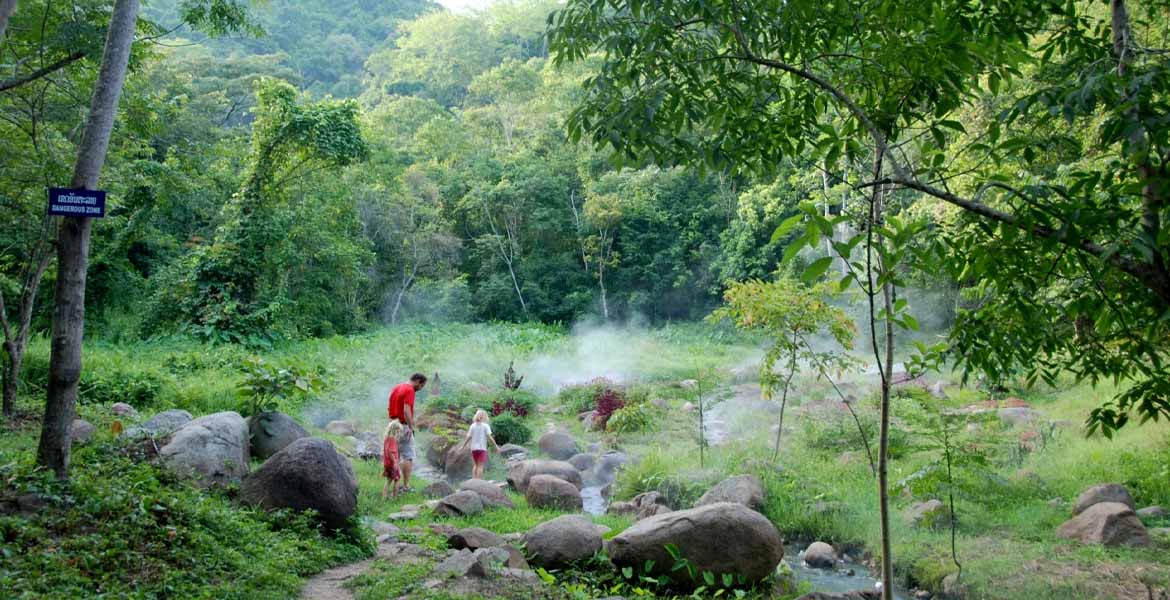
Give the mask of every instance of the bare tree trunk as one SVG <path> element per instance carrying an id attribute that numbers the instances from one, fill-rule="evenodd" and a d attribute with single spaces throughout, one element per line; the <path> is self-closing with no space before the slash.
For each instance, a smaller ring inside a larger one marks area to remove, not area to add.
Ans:
<path id="1" fill-rule="evenodd" d="M 52 325 L 50 371 L 45 411 L 38 451 L 38 463 L 53 470 L 58 479 L 66 479 L 68 475 L 71 442 L 69 431 L 74 416 L 82 365 L 82 342 L 84 329 L 86 273 L 92 221 L 88 218 L 63 217 L 58 228 L 58 272 Z M 71 182 L 73 188 L 96 189 L 104 162 L 125 78 L 132 43 L 135 35 L 139 5 L 139 0 L 115 0 L 100 69 Z"/>
<path id="2" fill-rule="evenodd" d="M 19 386 L 21 367 L 29 336 L 33 311 L 41 282 L 52 257 L 52 253 L 47 241 L 43 238 L 38 243 L 31 259 L 35 261 L 27 270 L 21 294 L 17 328 L 13 330 L 7 318 L 6 305 L 0 292 L 0 325 L 2 325 L 4 337 L 4 348 L 8 358 L 4 371 L 2 414 L 6 418 L 11 417 L 14 410 L 16 393 Z"/>
<path id="3" fill-rule="evenodd" d="M 598 266 L 599 282 L 603 312 L 603 317 L 607 322 L 609 319 L 609 315 L 607 297 L 607 291 L 605 286 L 604 275 L 605 271 L 603 263 Z"/>
<path id="4" fill-rule="evenodd" d="M 3 39 L 10 17 L 14 12 L 17 4 L 17 0 L 0 0 L 0 40 Z"/>

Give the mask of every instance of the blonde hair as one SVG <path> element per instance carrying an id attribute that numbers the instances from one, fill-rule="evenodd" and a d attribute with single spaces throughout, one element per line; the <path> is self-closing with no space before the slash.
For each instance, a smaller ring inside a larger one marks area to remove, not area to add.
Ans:
<path id="1" fill-rule="evenodd" d="M 488 421 L 488 416 L 487 412 L 482 409 L 480 409 L 475 413 L 473 421 L 479 423 Z"/>
<path id="2" fill-rule="evenodd" d="M 403 430 L 403 425 L 398 419 L 391 419 L 387 426 L 384 434 L 384 438 L 397 438 Z"/>

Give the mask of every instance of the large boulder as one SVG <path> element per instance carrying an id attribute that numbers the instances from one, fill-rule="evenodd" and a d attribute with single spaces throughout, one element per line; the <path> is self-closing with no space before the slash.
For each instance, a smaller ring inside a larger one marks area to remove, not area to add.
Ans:
<path id="1" fill-rule="evenodd" d="M 1136 513 L 1140 518 L 1154 520 L 1165 519 L 1170 516 L 1170 511 L 1160 506 L 1155 505 L 1137 510 Z"/>
<path id="2" fill-rule="evenodd" d="M 457 517 L 477 514 L 483 511 L 484 505 L 479 495 L 472 491 L 463 490 L 450 495 L 440 500 L 434 510 L 437 515 L 451 517 Z"/>
<path id="3" fill-rule="evenodd" d="M 612 481 L 616 478 L 618 470 L 624 467 L 629 461 L 629 457 L 624 453 L 617 451 L 610 451 L 601 455 L 597 460 L 593 468 L 593 475 L 596 480 L 607 482 Z"/>
<path id="4" fill-rule="evenodd" d="M 455 444 L 447 451 L 444 463 L 444 469 L 446 476 L 449 481 L 459 481 L 468 479 L 472 476 L 474 464 L 469 448 L 459 444 Z"/>
<path id="5" fill-rule="evenodd" d="M 820 541 L 811 543 L 804 552 L 804 562 L 811 567 L 816 568 L 830 569 L 834 567 L 837 560 L 837 556 L 834 548 L 830 545 Z"/>
<path id="6" fill-rule="evenodd" d="M 139 426 L 126 429 L 124 435 L 131 438 L 144 437 L 162 438 L 170 435 L 192 421 L 192 415 L 186 410 L 173 409 L 156 414 Z"/>
<path id="7" fill-rule="evenodd" d="M 458 530 L 448 536 L 447 541 L 447 546 L 455 550 L 464 549 L 475 550 L 488 547 L 502 546 L 504 542 L 497 534 L 482 528 L 473 527 Z"/>
<path id="8" fill-rule="evenodd" d="M 459 441 L 452 436 L 434 435 L 428 443 L 426 453 L 426 458 L 431 465 L 441 469 L 445 468 L 448 451 Z"/>
<path id="9" fill-rule="evenodd" d="M 507 475 L 507 481 L 517 492 L 525 493 L 529 480 L 534 476 L 543 474 L 551 475 L 564 480 L 580 488 L 582 484 L 581 474 L 569 462 L 532 459 L 511 463 Z"/>
<path id="10" fill-rule="evenodd" d="M 1110 483 L 1096 485 L 1085 490 L 1079 495 L 1074 505 L 1073 516 L 1079 515 L 1090 507 L 1099 503 L 1110 502 L 1123 504 L 1131 508 L 1135 508 L 1134 502 L 1128 490 L 1120 484 Z"/>
<path id="11" fill-rule="evenodd" d="M 440 480 L 429 484 L 423 488 L 422 493 L 425 497 L 435 499 L 442 498 L 454 493 L 455 489 L 450 484 L 445 481 Z"/>
<path id="12" fill-rule="evenodd" d="M 339 454 L 331 442 L 318 438 L 306 437 L 294 441 L 271 457 L 260 467 L 246 478 L 241 486 L 239 497 L 242 502 L 268 509 L 314 510 L 326 525 L 336 529 L 344 526 L 357 507 L 358 483 L 352 466 L 348 459 Z"/>
<path id="13" fill-rule="evenodd" d="M 159 454 L 166 466 L 180 477 L 191 480 L 200 487 L 220 486 L 239 482 L 249 471 L 249 439 L 248 425 L 240 415 L 234 412 L 221 412 L 195 419 L 174 433 L 169 442 L 161 448 Z"/>
<path id="14" fill-rule="evenodd" d="M 134 407 L 129 404 L 122 402 L 117 402 L 111 405 L 111 413 L 117 417 L 135 420 L 139 419 L 139 413 Z"/>
<path id="15" fill-rule="evenodd" d="M 485 507 L 508 508 L 514 508 L 514 504 L 504 491 L 495 483 L 490 481 L 479 479 L 468 479 L 460 484 L 459 489 L 471 491 L 479 495 Z"/>
<path id="16" fill-rule="evenodd" d="M 529 480 L 525 494 L 529 506 L 536 508 L 553 508 L 568 511 L 581 510 L 583 506 L 580 490 L 572 484 L 554 476 L 541 474 L 534 476 Z"/>
<path id="17" fill-rule="evenodd" d="M 588 518 L 578 515 L 565 515 L 538 525 L 524 534 L 523 541 L 532 563 L 541 566 L 551 568 L 559 567 L 571 562 L 589 558 L 602 548 L 602 538 L 595 525 Z"/>
<path id="18" fill-rule="evenodd" d="M 369 461 L 381 461 L 382 457 L 383 443 L 383 436 L 377 433 L 370 431 L 366 431 L 355 434 L 354 453 L 358 459 Z"/>
<path id="19" fill-rule="evenodd" d="M 555 460 L 561 461 L 565 461 L 569 459 L 580 452 L 577 442 L 568 434 L 561 432 L 552 432 L 544 434 L 539 440 L 538 444 L 540 451 Z"/>
<path id="20" fill-rule="evenodd" d="M 582 453 L 580 454 L 576 454 L 567 461 L 580 471 L 587 471 L 594 465 L 595 459 L 592 455 Z"/>
<path id="21" fill-rule="evenodd" d="M 87 442 L 92 439 L 96 432 L 95 426 L 83 419 L 74 419 L 71 424 L 69 433 L 72 444 L 81 444 Z"/>
<path id="22" fill-rule="evenodd" d="M 712 488 L 696 501 L 695 507 L 722 502 L 732 502 L 741 504 L 757 511 L 763 510 L 765 497 L 765 490 L 762 482 L 756 475 L 737 475 L 724 480 Z"/>
<path id="23" fill-rule="evenodd" d="M 267 459 L 298 439 L 309 437 L 308 432 L 290 416 L 279 412 L 264 412 L 247 418 L 250 435 L 251 456 L 262 459 Z"/>
<path id="24" fill-rule="evenodd" d="M 522 446 L 514 444 L 505 444 L 500 446 L 499 453 L 503 458 L 508 459 L 517 456 L 526 456 L 528 452 L 527 449 Z"/>
<path id="25" fill-rule="evenodd" d="M 607 546 L 609 556 L 616 566 L 640 569 L 649 561 L 653 561 L 655 574 L 663 574 L 682 580 L 687 570 L 673 570 L 675 560 L 666 549 L 667 545 L 674 545 L 698 572 L 709 571 L 718 577 L 724 574 L 742 575 L 750 581 L 757 581 L 771 575 L 783 557 L 784 548 L 780 533 L 767 518 L 741 504 L 733 503 L 715 503 L 688 510 L 667 513 L 641 520 L 610 540 Z"/>
<path id="26" fill-rule="evenodd" d="M 945 504 L 939 500 L 932 499 L 927 501 L 914 504 L 907 512 L 907 518 L 911 525 L 915 527 L 932 529 L 940 527 L 946 523 L 950 515 L 949 510 Z"/>
<path id="27" fill-rule="evenodd" d="M 1147 547 L 1151 545 L 1151 540 L 1145 527 L 1131 507 L 1119 502 L 1100 502 L 1092 505 L 1057 529 L 1057 536 L 1089 544 L 1099 544 L 1107 546 Z"/>

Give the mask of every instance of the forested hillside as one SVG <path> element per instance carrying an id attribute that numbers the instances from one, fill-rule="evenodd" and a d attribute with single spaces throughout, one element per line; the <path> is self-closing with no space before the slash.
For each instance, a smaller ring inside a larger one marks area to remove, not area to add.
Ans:
<path id="1" fill-rule="evenodd" d="M 775 180 L 751 181 L 726 173 L 615 164 L 609 155 L 566 140 L 563 123 L 593 71 L 588 63 L 560 69 L 550 66 L 544 28 L 555 1 L 499 3 L 484 14 L 456 15 L 425 2 L 271 2 L 252 9 L 247 30 L 214 39 L 179 26 L 177 1 L 154 2 L 141 31 L 103 185 L 112 192 L 109 216 L 96 224 L 88 297 L 96 333 L 136 338 L 183 331 L 205 339 L 263 343 L 276 338 L 343 333 L 410 318 L 573 321 L 584 316 L 658 321 L 701 317 L 715 305 L 726 280 L 765 275 L 775 269 L 784 242 L 770 237 L 778 222 L 833 185 L 814 170 L 794 168 Z M 42 209 L 44 186 L 60 184 L 69 163 L 87 86 L 97 67 L 91 53 L 9 91 L 0 98 L 4 146 L 0 193 L 8 207 L 3 243 L 23 251 L 6 255 L 3 273 L 6 292 L 16 299 L 25 273 L 37 264 L 48 235 Z M 274 158 L 257 154 L 265 135 L 254 123 L 285 127 L 289 118 L 325 119 L 330 110 L 349 113 L 361 128 L 348 149 L 324 147 L 337 141 L 310 137 L 293 141 Z M 33 25 L 44 14 L 61 21 L 58 28 L 100 29 L 101 13 L 70 15 L 50 3 L 26 2 L 16 15 L 4 48 L 12 59 L 26 58 L 44 43 L 60 43 Z M 269 178 L 243 206 L 251 172 Z M 48 327 L 46 303 L 36 302 L 34 331 Z M 33 71 L 32 65 L 14 68 L 16 77 Z M 70 45 L 53 50 L 68 58 Z M 40 287 L 51 285 L 52 269 Z"/>

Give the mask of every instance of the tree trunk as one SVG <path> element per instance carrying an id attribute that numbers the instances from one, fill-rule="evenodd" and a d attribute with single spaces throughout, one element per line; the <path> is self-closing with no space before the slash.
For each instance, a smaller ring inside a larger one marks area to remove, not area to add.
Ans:
<path id="1" fill-rule="evenodd" d="M 15 11 L 17 0 L 0 0 L 0 40 L 3 40 L 10 17 Z"/>
<path id="2" fill-rule="evenodd" d="M 885 369 L 882 379 L 879 454 L 879 484 L 882 549 L 882 562 L 883 600 L 893 600 L 893 563 L 891 545 L 888 485 L 888 458 L 891 394 L 894 342 L 893 303 L 891 297 L 890 283 L 883 286 L 883 297 L 887 316 L 885 320 Z"/>
<path id="3" fill-rule="evenodd" d="M 3 387 L 3 405 L 2 410 L 4 418 L 11 418 L 14 412 L 16 393 L 18 388 L 19 378 L 23 357 L 23 344 L 18 345 L 14 340 L 4 344 L 8 360 L 5 365 Z"/>
<path id="4" fill-rule="evenodd" d="M 68 477 L 70 446 L 69 429 L 74 416 L 82 365 L 82 342 L 84 329 L 86 273 L 92 220 L 88 218 L 63 217 L 58 228 L 57 252 L 58 268 L 52 326 L 50 369 L 45 411 L 38 451 L 38 463 L 53 470 L 60 480 Z M 131 46 L 135 35 L 139 5 L 139 0 L 115 0 L 99 73 L 71 182 L 73 188 L 96 189 L 105 159 L 127 69 Z"/>
<path id="5" fill-rule="evenodd" d="M 506 260 L 507 264 L 512 281 L 520 303 L 523 311 L 526 316 L 528 312 L 525 300 L 524 299 L 511 260 Z"/>
<path id="6" fill-rule="evenodd" d="M 607 292 L 604 280 L 604 261 L 599 266 L 598 271 L 599 279 L 598 277 L 603 313 L 603 317 L 607 322 L 609 319 L 609 315 L 607 297 Z"/>

